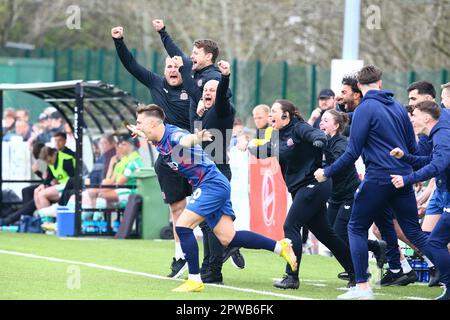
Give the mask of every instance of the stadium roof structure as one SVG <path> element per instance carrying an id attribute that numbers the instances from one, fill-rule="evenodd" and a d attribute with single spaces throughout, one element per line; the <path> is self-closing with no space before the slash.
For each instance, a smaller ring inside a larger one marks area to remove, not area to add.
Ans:
<path id="1" fill-rule="evenodd" d="M 124 128 L 122 123 L 130 122 L 136 118 L 134 108 L 138 101 L 128 93 L 119 89 L 113 85 L 97 81 L 71 80 L 73 81 L 65 81 L 46 83 L 4 84 L 0 84 L 0 92 L 5 91 L 21 91 L 32 95 L 46 102 L 57 109 L 61 113 L 63 117 L 72 127 L 74 121 L 76 105 L 76 94 L 75 90 L 78 83 L 81 85 L 84 104 L 84 110 L 85 114 L 83 127 L 87 129 L 90 133 L 104 133 L 110 131 L 117 131 Z"/>
<path id="2" fill-rule="evenodd" d="M 76 163 L 74 181 L 74 186 L 76 199 L 75 203 L 76 221 L 76 234 L 78 235 L 81 223 L 81 195 L 83 183 L 82 169 L 82 161 L 83 139 L 84 129 L 87 129 L 89 135 L 93 133 L 105 133 L 105 131 L 117 131 L 121 129 L 126 130 L 124 123 L 133 122 L 136 118 L 134 107 L 138 102 L 135 98 L 128 93 L 119 89 L 112 85 L 97 81 L 72 80 L 59 82 L 45 83 L 5 84 L 0 84 L 0 114 L 3 114 L 3 91 L 18 91 L 30 94 L 46 102 L 57 109 L 72 128 L 76 143 Z M 3 184 L 2 161 L 0 160 L 0 190 Z M 3 207 L 3 197 L 0 193 L 0 208 Z M 0 141 L 3 141 L 3 132 L 0 132 Z M 2 158 L 2 148 L 0 148 L 0 159 Z"/>

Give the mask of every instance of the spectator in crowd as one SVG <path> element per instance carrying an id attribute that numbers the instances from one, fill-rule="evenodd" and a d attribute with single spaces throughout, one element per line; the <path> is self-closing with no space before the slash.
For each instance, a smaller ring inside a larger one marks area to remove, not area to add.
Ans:
<path id="1" fill-rule="evenodd" d="M 25 142 L 29 141 L 32 135 L 32 129 L 28 121 L 21 119 L 17 118 L 17 119 L 15 122 L 15 133 L 20 136 L 21 136 L 24 142 Z"/>
<path id="2" fill-rule="evenodd" d="M 39 154 L 39 158 L 47 163 L 48 166 L 46 178 L 43 184 L 36 188 L 34 192 L 34 197 L 37 210 L 48 207 L 53 203 L 57 202 L 62 194 L 66 184 L 70 177 L 74 177 L 75 173 L 75 159 L 73 156 L 49 147 L 43 147 Z"/>
<path id="3" fill-rule="evenodd" d="M 74 134 L 72 128 L 69 124 L 68 122 L 64 121 L 64 131 L 66 134 L 66 144 L 69 149 L 74 150 L 76 149 L 76 142 Z"/>
<path id="4" fill-rule="evenodd" d="M 90 184 L 100 184 L 106 177 L 107 172 L 111 159 L 116 153 L 116 141 L 114 135 L 106 134 L 101 137 L 99 141 L 100 157 L 95 161 L 93 169 L 90 174 L 89 177 Z"/>
<path id="5" fill-rule="evenodd" d="M 307 122 L 315 128 L 319 128 L 320 124 L 321 118 L 325 111 L 333 109 L 336 107 L 336 103 L 335 94 L 331 89 L 324 89 L 319 92 L 318 100 L 319 106 L 312 113 L 308 121 Z"/>
<path id="6" fill-rule="evenodd" d="M 11 108 L 7 108 L 4 112 L 2 121 L 2 125 L 3 135 L 5 135 L 11 130 L 14 128 L 14 125 L 16 117 L 16 112 L 15 110 Z"/>
<path id="7" fill-rule="evenodd" d="M 75 152 L 67 147 L 66 145 L 67 141 L 67 135 L 65 132 L 61 131 L 60 132 L 56 132 L 54 135 L 54 142 L 55 148 L 59 151 L 63 152 L 72 156 L 75 157 Z"/>
<path id="8" fill-rule="evenodd" d="M 136 186 L 136 178 L 132 177 L 132 173 L 144 165 L 141 157 L 137 150 L 138 140 L 128 135 L 123 135 L 119 137 L 119 141 L 117 144 L 117 155 L 111 158 L 110 163 L 110 168 L 113 167 L 111 176 L 104 179 L 102 183 L 104 185 L 110 185 L 123 186 L 123 188 L 114 189 L 100 188 L 92 189 L 88 190 L 88 193 L 84 193 L 83 202 L 86 207 L 100 207 L 104 206 L 101 203 L 103 199 L 110 203 L 119 203 L 120 207 L 125 207 L 129 196 L 135 192 L 135 189 L 126 188 L 129 186 Z M 103 214 L 99 214 L 95 220 L 102 220 Z M 84 218 L 89 218 L 89 215 L 85 215 Z M 114 159 L 119 159 L 115 164 Z M 73 196 L 71 201 L 74 201 Z"/>
<path id="9" fill-rule="evenodd" d="M 230 142 L 230 147 L 236 146 L 237 142 L 237 138 L 240 134 L 244 132 L 244 125 L 243 121 L 239 118 L 235 118 L 233 125 L 232 132 L 232 134 Z"/>
<path id="10" fill-rule="evenodd" d="M 270 106 L 262 104 L 255 107 L 252 112 L 254 121 L 256 128 L 256 137 L 250 141 L 249 147 L 254 147 L 263 145 L 269 141 L 270 141 L 271 136 L 273 128 L 270 124 Z"/>
<path id="11" fill-rule="evenodd" d="M 22 120 L 27 122 L 28 123 L 30 122 L 29 115 L 28 111 L 24 109 L 17 109 L 16 112 L 16 120 Z"/>
<path id="12" fill-rule="evenodd" d="M 55 112 L 53 112 L 50 116 L 50 130 L 54 133 L 64 131 L 64 121 L 62 115 L 57 111 Z"/>

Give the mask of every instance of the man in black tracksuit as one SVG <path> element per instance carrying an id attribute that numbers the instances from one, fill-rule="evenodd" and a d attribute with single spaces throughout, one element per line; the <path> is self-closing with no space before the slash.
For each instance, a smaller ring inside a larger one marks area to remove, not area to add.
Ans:
<path id="1" fill-rule="evenodd" d="M 319 241 L 329 248 L 348 274 L 353 274 L 353 267 L 349 249 L 345 242 L 333 231 L 328 222 L 326 214 L 326 203 L 329 197 L 331 189 L 331 183 L 317 183 L 314 177 L 314 171 L 322 166 L 323 149 L 328 141 L 323 132 L 312 127 L 303 120 L 292 103 L 285 100 L 278 100 L 273 104 L 271 113 L 274 130 L 267 156 L 277 156 L 288 190 L 291 194 L 293 201 L 283 226 L 285 237 L 291 239 L 300 270 L 302 250 L 302 244 L 300 230 L 304 225 L 317 237 Z M 285 289 L 297 289 L 299 285 L 298 271 L 293 271 L 288 264 L 286 270 L 286 275 L 281 281 L 274 283 L 275 287 Z M 250 152 L 255 154 L 256 150 L 250 148 Z"/>
<path id="2" fill-rule="evenodd" d="M 116 27 L 112 29 L 112 35 L 117 53 L 124 67 L 139 81 L 149 89 L 154 103 L 161 107 L 164 111 L 165 115 L 165 122 L 187 130 L 190 130 L 189 117 L 189 96 L 183 85 L 178 69 L 174 66 L 171 58 L 167 56 L 165 68 L 164 77 L 154 73 L 139 65 L 128 49 L 123 39 L 123 27 Z M 191 187 L 186 179 L 173 170 L 163 162 L 159 155 L 154 165 L 158 178 L 164 201 L 169 204 L 171 210 L 173 226 L 175 227 L 176 221 L 186 206 L 186 197 L 191 195 L 192 191 Z M 183 254 L 179 240 L 174 229 L 175 247 L 175 256 L 172 261 L 171 272 L 167 277 L 177 278 L 181 276 L 183 272 L 187 270 L 187 264 Z"/>
<path id="3" fill-rule="evenodd" d="M 203 93 L 200 95 L 195 82 L 190 75 L 190 69 L 183 65 L 183 59 L 177 55 L 174 59 L 175 64 L 180 66 L 179 69 L 186 87 L 192 100 L 196 103 L 200 103 L 193 118 L 200 124 L 201 129 L 206 129 L 213 134 L 213 142 L 202 142 L 202 147 L 216 164 L 219 170 L 225 175 L 228 180 L 231 180 L 232 173 L 229 165 L 228 150 L 236 111 L 227 94 L 229 88 L 230 74 L 230 67 L 228 62 L 222 61 L 219 62 L 219 67 L 222 73 L 220 81 L 211 80 L 205 84 Z M 221 272 L 223 261 L 223 247 L 206 224 L 200 224 L 204 235 L 204 239 L 205 255 L 201 271 L 202 280 L 206 283 L 222 283 L 223 279 Z"/>
<path id="4" fill-rule="evenodd" d="M 222 75 L 219 69 L 214 65 L 219 53 L 219 49 L 216 42 L 209 40 L 199 40 L 195 41 L 191 57 L 186 56 L 174 42 L 167 32 L 162 20 L 157 19 L 153 21 L 153 25 L 160 35 L 163 44 L 170 57 L 181 56 L 183 66 L 181 71 L 184 75 L 183 79 L 186 89 L 188 80 L 190 84 L 189 89 L 190 102 L 189 115 L 191 132 L 194 132 L 195 128 L 217 129 L 221 131 L 228 128 L 228 122 L 221 117 L 217 118 L 209 116 L 200 116 L 197 112 L 198 106 L 202 96 L 205 84 L 211 80 L 221 81 Z M 203 233 L 204 257 L 201 271 L 203 282 L 208 283 L 222 282 L 222 277 L 221 270 L 223 262 L 231 255 L 232 259 L 240 268 L 244 268 L 245 262 L 238 249 L 224 250 L 220 242 L 205 222 L 200 225 Z M 224 140 L 222 157 L 216 156 L 215 150 L 205 150 L 211 156 L 218 168 L 227 178 L 231 179 L 231 172 L 226 154 L 228 147 L 226 143 L 230 139 L 225 139 L 226 135 L 222 135 Z M 227 99 L 231 98 L 231 92 L 227 85 Z"/>
<path id="5" fill-rule="evenodd" d="M 167 32 L 162 20 L 154 20 L 153 25 L 160 35 L 163 44 L 167 52 L 170 57 L 179 56 L 183 57 L 183 63 L 186 68 L 189 67 L 192 69 L 192 77 L 201 95 L 204 85 L 210 80 L 215 80 L 220 81 L 221 77 L 221 73 L 214 64 L 219 52 L 217 45 L 214 41 L 208 40 L 197 40 L 194 44 L 193 51 L 191 57 L 186 56 L 174 42 Z M 191 97 L 190 103 L 189 116 L 191 129 L 192 133 L 194 130 L 194 122 L 196 117 L 197 105 L 199 104 L 194 101 L 193 97 Z"/>

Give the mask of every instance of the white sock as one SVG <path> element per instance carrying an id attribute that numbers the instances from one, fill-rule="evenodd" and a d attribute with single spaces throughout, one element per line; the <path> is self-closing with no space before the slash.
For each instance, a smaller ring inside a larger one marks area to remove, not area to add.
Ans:
<path id="1" fill-rule="evenodd" d="M 400 271 L 400 269 L 388 269 L 393 273 L 399 273 Z"/>
<path id="2" fill-rule="evenodd" d="M 278 242 L 280 241 L 276 241 L 276 245 L 274 249 L 274 253 L 278 254 L 279 255 L 280 255 L 282 248 L 280 243 Z"/>
<path id="3" fill-rule="evenodd" d="M 400 261 L 402 268 L 403 272 L 406 273 L 408 273 L 413 270 L 412 269 L 406 258 L 404 258 L 404 259 Z"/>
<path id="4" fill-rule="evenodd" d="M 427 264 L 429 268 L 434 267 L 434 264 L 425 256 L 423 256 L 423 258 Z"/>
<path id="5" fill-rule="evenodd" d="M 179 242 L 175 242 L 175 259 L 177 260 L 181 259 L 185 259 L 185 256 L 183 252 L 181 247 L 181 243 Z"/>
<path id="6" fill-rule="evenodd" d="M 201 277 L 200 274 L 190 274 L 189 273 L 188 278 L 193 281 L 202 283 Z"/>

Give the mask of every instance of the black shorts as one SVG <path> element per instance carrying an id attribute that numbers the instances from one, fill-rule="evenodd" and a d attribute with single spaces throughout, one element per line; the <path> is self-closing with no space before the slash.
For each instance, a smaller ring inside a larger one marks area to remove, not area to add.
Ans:
<path id="1" fill-rule="evenodd" d="M 192 194 L 192 186 L 188 182 L 188 180 L 172 169 L 164 162 L 159 155 L 154 166 L 157 175 L 161 190 L 163 199 L 165 203 L 170 204 L 180 201 L 184 199 Z"/>

